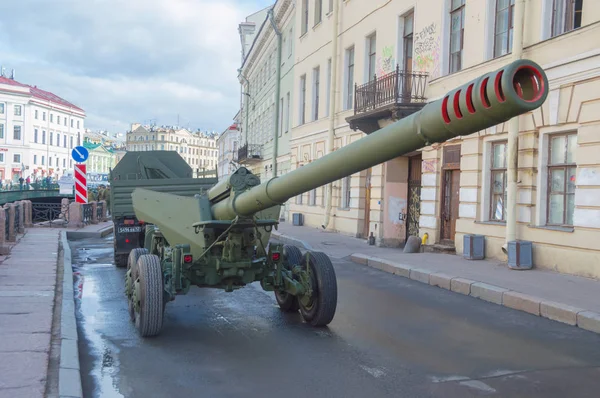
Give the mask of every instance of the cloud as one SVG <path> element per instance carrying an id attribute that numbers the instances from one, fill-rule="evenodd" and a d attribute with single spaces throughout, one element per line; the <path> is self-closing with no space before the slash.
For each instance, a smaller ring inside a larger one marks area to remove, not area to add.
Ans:
<path id="1" fill-rule="evenodd" d="M 236 71 L 240 64 L 240 45 L 237 26 L 246 16 L 273 3 L 267 0 L 54 0 L 23 0 L 18 2 L 0 1 L 0 46 L 1 62 L 8 70 L 16 68 L 17 80 L 52 92 L 83 108 L 89 116 L 86 122 L 87 127 L 113 129 L 107 123 L 124 130 L 132 122 L 154 120 L 159 124 L 175 124 L 179 114 L 180 124 L 194 128 L 222 130 L 229 125 L 239 106 L 239 85 Z"/>

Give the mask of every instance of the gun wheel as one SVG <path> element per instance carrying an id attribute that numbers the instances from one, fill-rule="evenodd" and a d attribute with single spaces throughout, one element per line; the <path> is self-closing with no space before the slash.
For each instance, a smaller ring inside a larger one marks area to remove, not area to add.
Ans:
<path id="1" fill-rule="evenodd" d="M 297 312 L 299 308 L 298 300 L 297 297 L 290 294 L 286 292 L 282 292 L 275 290 L 275 296 L 279 306 L 280 306 L 280 309 L 286 312 Z M 302 259 L 302 255 L 300 250 L 296 246 L 290 245 L 283 245 L 283 254 L 284 262 L 286 269 L 290 270 L 293 266 L 301 264 Z"/>
<path id="2" fill-rule="evenodd" d="M 127 264 L 127 270 L 125 286 L 126 288 L 126 294 L 128 298 L 128 308 L 131 321 L 135 322 L 135 315 L 134 294 L 133 289 L 139 273 L 137 268 L 137 264 L 138 260 L 141 256 L 149 253 L 147 249 L 143 248 L 134 248 L 130 253 L 128 257 Z"/>
<path id="3" fill-rule="evenodd" d="M 312 295 L 299 297 L 299 305 L 301 314 L 304 320 L 313 326 L 326 326 L 331 322 L 335 314 L 337 305 L 337 284 L 336 275 L 330 259 L 325 253 L 319 252 L 309 252 L 309 256 L 308 260 L 309 266 L 309 271 L 308 278 L 310 282 L 312 290 Z"/>
<path id="4" fill-rule="evenodd" d="M 142 337 L 148 337 L 158 335 L 162 327 L 164 307 L 163 300 L 163 284 L 161 264 L 159 258 L 155 255 L 146 254 L 139 257 L 137 264 L 137 268 L 139 281 L 137 298 L 139 299 L 136 306 L 135 321 L 135 325 Z"/>

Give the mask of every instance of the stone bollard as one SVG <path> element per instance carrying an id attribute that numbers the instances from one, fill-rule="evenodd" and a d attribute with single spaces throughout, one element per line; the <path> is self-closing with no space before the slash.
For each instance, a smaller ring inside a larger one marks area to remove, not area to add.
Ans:
<path id="1" fill-rule="evenodd" d="M 80 203 L 74 202 L 69 204 L 68 211 L 69 212 L 68 219 L 68 227 L 79 228 L 84 227 L 83 218 L 83 209 Z"/>
<path id="2" fill-rule="evenodd" d="M 20 201 L 16 202 L 16 206 L 18 206 L 19 210 L 18 228 L 16 232 L 22 235 L 25 231 L 25 227 L 24 223 L 25 217 L 25 213 L 24 215 L 25 209 L 24 203 L 23 201 Z"/>
<path id="3" fill-rule="evenodd" d="M 30 200 L 26 200 L 28 201 L 25 201 L 27 206 L 27 210 L 25 214 L 26 214 L 27 217 L 25 221 L 25 227 L 29 228 L 33 227 L 33 214 L 32 201 Z"/>
<path id="4" fill-rule="evenodd" d="M 8 242 L 16 242 L 15 220 L 15 208 L 14 204 L 6 204 L 8 205 L 4 205 L 9 209 L 8 215 L 9 213 L 9 221 L 8 238 L 5 240 Z"/>
<path id="5" fill-rule="evenodd" d="M 99 221 L 98 220 L 97 212 L 98 204 L 95 200 L 90 203 L 92 207 L 92 224 L 98 224 Z"/>
<path id="6" fill-rule="evenodd" d="M 6 229 L 5 226 L 8 221 L 6 218 L 4 207 L 0 207 L 0 255 L 5 255 L 10 253 L 10 247 L 5 242 L 7 241 L 6 232 L 5 234 Z"/>

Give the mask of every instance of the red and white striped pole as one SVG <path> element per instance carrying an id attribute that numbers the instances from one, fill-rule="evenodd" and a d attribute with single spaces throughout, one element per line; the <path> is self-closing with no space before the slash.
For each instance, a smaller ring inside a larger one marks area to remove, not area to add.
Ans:
<path id="1" fill-rule="evenodd" d="M 75 195 L 76 203 L 88 203 L 87 191 L 86 164 L 74 164 L 75 186 Z"/>

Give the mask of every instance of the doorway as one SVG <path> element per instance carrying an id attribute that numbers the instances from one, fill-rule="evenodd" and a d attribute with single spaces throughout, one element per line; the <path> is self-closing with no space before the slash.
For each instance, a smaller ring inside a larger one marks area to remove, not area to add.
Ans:
<path id="1" fill-rule="evenodd" d="M 406 241 L 409 236 L 419 236 L 420 199 L 422 167 L 422 154 L 417 155 L 409 158 L 408 183 L 407 213 L 406 222 Z"/>
<path id="2" fill-rule="evenodd" d="M 445 146 L 443 151 L 442 178 L 441 224 L 440 237 L 440 243 L 454 245 L 456 229 L 456 220 L 458 219 L 459 205 L 460 179 L 460 167 L 461 145 Z"/>

